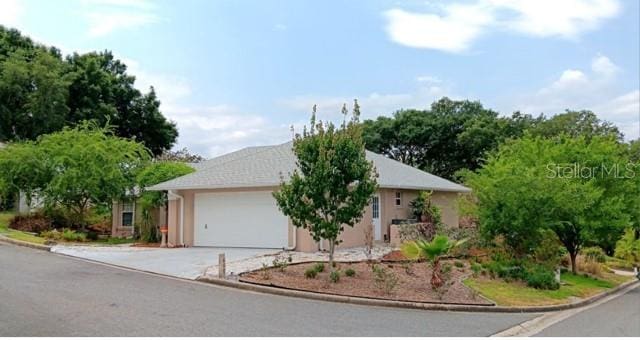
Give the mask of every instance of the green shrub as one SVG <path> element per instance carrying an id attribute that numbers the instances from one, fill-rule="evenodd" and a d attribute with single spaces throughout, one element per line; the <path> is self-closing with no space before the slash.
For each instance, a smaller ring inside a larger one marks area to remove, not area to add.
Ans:
<path id="1" fill-rule="evenodd" d="M 347 277 L 351 277 L 355 276 L 356 272 L 353 268 L 349 268 L 345 270 L 345 274 Z"/>
<path id="2" fill-rule="evenodd" d="M 304 273 L 305 278 L 312 279 L 317 277 L 318 273 L 318 272 L 315 267 L 307 268 Z"/>
<path id="3" fill-rule="evenodd" d="M 599 247 L 587 247 L 582 250 L 583 255 L 584 255 L 587 260 L 588 261 L 600 263 L 604 263 L 606 260 L 606 255 L 604 251 Z"/>
<path id="4" fill-rule="evenodd" d="M 541 233 L 541 239 L 534 251 L 533 257 L 537 263 L 544 265 L 550 269 L 554 269 L 559 266 L 566 252 L 566 248 L 562 245 L 555 232 L 550 230 L 546 230 Z"/>
<path id="5" fill-rule="evenodd" d="M 635 231 L 631 228 L 627 228 L 623 236 L 616 244 L 615 252 L 614 253 L 615 257 L 626 261 L 630 263 L 636 264 L 640 263 L 640 239 L 635 239 Z"/>
<path id="6" fill-rule="evenodd" d="M 390 294 L 394 290 L 398 283 L 398 278 L 394 271 L 388 270 L 381 266 L 374 265 L 372 268 L 374 275 L 374 284 L 376 288 L 382 291 L 386 294 Z"/>
<path id="7" fill-rule="evenodd" d="M 527 271 L 526 281 L 527 285 L 532 288 L 550 290 L 557 290 L 560 286 L 558 282 L 556 281 L 554 272 L 542 266 L 536 266 Z"/>
<path id="8" fill-rule="evenodd" d="M 62 239 L 69 242 L 85 242 L 86 240 L 86 236 L 84 233 L 80 233 L 69 229 L 64 229 L 62 233 Z"/>
<path id="9" fill-rule="evenodd" d="M 99 236 L 97 232 L 93 231 L 88 231 L 86 235 L 86 238 L 89 240 L 94 241 L 98 240 L 98 236 Z"/>
<path id="10" fill-rule="evenodd" d="M 334 283 L 340 282 L 339 281 L 341 276 L 339 271 L 337 270 L 335 270 L 331 272 L 329 277 L 331 282 Z"/>
<path id="11" fill-rule="evenodd" d="M 482 270 L 482 265 L 478 264 L 480 263 L 473 262 L 470 267 L 471 267 L 472 272 L 474 277 L 477 277 L 478 275 Z"/>
<path id="12" fill-rule="evenodd" d="M 460 261 L 455 261 L 454 263 L 455 267 L 459 268 L 463 268 L 464 267 L 464 263 Z"/>
<path id="13" fill-rule="evenodd" d="M 318 263 L 314 265 L 315 270 L 319 273 L 322 272 L 324 272 L 325 268 L 325 267 L 324 263 Z"/>

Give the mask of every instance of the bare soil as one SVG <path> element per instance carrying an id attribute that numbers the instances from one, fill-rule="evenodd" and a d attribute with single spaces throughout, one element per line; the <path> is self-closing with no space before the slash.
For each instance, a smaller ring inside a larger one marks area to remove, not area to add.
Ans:
<path id="1" fill-rule="evenodd" d="M 397 285 L 389 292 L 385 292 L 381 286 L 376 284 L 372 264 L 364 262 L 348 263 L 339 263 L 336 268 L 341 273 L 339 282 L 335 283 L 330 281 L 329 277 L 331 270 L 326 263 L 324 272 L 318 274 L 316 278 L 305 278 L 304 271 L 311 267 L 316 263 L 306 263 L 287 266 L 283 271 L 277 268 L 271 268 L 245 273 L 240 276 L 240 281 L 250 283 L 299 290 L 347 296 L 403 301 L 430 303 L 471 304 L 491 305 L 491 303 L 460 282 L 470 274 L 469 264 L 465 262 L 462 268 L 457 267 L 453 264 L 460 261 L 442 261 L 443 267 L 450 267 L 448 283 L 438 291 L 434 291 L 430 286 L 431 266 L 426 263 L 395 263 L 385 262 L 376 264 L 397 277 Z M 345 270 L 349 268 L 354 269 L 356 273 L 354 277 L 346 277 Z"/>

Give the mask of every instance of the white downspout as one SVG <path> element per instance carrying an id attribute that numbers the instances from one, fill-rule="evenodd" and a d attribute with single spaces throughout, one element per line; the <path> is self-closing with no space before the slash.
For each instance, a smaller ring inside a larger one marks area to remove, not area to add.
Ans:
<path id="1" fill-rule="evenodd" d="M 184 216 L 184 201 L 183 196 L 177 194 L 173 191 L 169 189 L 168 194 L 171 198 L 171 196 L 180 200 L 180 212 L 178 236 L 179 240 L 178 241 L 178 245 L 180 246 L 184 246 L 184 230 L 183 226 Z"/>
<path id="2" fill-rule="evenodd" d="M 291 226 L 294 228 L 290 228 L 290 230 L 293 229 L 293 238 L 292 236 L 293 245 L 289 247 L 285 248 L 285 250 L 290 251 L 295 251 L 295 250 L 297 246 L 297 229 L 299 229 L 295 226 Z"/>

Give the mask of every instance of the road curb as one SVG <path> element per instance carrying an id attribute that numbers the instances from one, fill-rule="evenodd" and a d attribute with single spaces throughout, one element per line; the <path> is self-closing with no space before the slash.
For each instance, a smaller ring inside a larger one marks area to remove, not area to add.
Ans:
<path id="1" fill-rule="evenodd" d="M 332 302 L 347 303 L 372 306 L 444 311 L 475 312 L 518 313 L 536 313 L 558 311 L 583 307 L 636 284 L 640 285 L 640 283 L 636 280 L 624 283 L 612 289 L 582 300 L 566 304 L 547 306 L 530 306 L 518 307 L 496 306 L 460 305 L 395 301 L 344 296 L 310 292 L 279 288 L 214 278 L 210 278 L 198 277 L 197 281 L 256 292 L 292 297 Z"/>
<path id="2" fill-rule="evenodd" d="M 40 250 L 46 251 L 50 251 L 52 246 L 45 245 L 28 242 L 9 238 L 3 235 L 0 235 L 0 242 L 8 243 L 11 244 L 19 246 L 27 247 Z"/>

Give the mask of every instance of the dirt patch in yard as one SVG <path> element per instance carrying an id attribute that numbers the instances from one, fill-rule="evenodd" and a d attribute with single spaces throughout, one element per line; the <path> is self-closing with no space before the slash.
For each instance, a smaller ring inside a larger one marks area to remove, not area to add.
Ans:
<path id="1" fill-rule="evenodd" d="M 481 297 L 474 291 L 462 284 L 461 280 L 470 275 L 469 266 L 466 262 L 463 267 L 456 267 L 453 261 L 444 261 L 443 266 L 450 268 L 448 275 L 449 279 L 445 289 L 437 292 L 430 287 L 431 267 L 426 263 L 397 263 L 383 262 L 375 265 L 385 270 L 388 283 L 391 277 L 396 277 L 397 283 L 392 288 L 385 291 L 384 284 L 377 280 L 371 264 L 365 262 L 347 263 L 339 263 L 336 268 L 340 273 L 340 280 L 336 283 L 330 281 L 330 268 L 325 263 L 325 269 L 314 278 L 306 278 L 304 272 L 317 263 L 305 263 L 286 266 L 283 272 L 277 268 L 268 268 L 247 273 L 240 275 L 240 281 L 250 283 L 299 290 L 348 296 L 401 301 L 432 303 L 492 305 L 492 303 Z M 355 270 L 355 275 L 351 277 L 346 275 L 347 269 Z"/>

